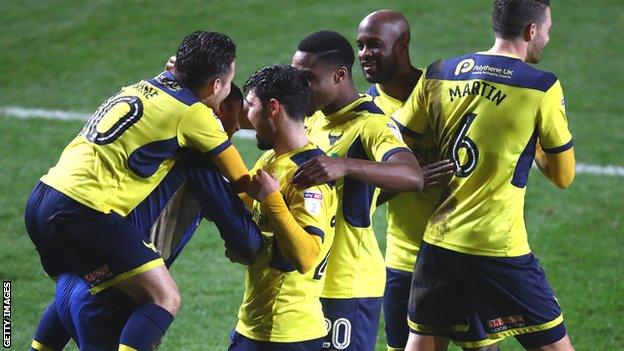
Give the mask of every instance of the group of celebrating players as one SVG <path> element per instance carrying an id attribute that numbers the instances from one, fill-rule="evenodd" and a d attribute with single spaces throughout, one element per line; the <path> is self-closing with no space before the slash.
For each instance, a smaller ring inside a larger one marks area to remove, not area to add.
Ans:
<path id="1" fill-rule="evenodd" d="M 562 88 L 556 76 L 527 65 L 538 62 L 549 39 L 551 16 L 549 0 L 494 0 L 492 14 L 495 43 L 490 50 L 434 62 L 424 70 L 412 66 L 409 55 L 410 28 L 405 16 L 396 11 L 379 10 L 363 18 L 357 32 L 358 57 L 366 80 L 372 83 L 366 94 L 359 94 L 351 78 L 355 56 L 349 40 L 334 31 L 318 31 L 299 42 L 290 65 L 272 65 L 256 71 L 239 90 L 234 84 L 236 46 L 227 35 L 199 30 L 186 36 L 162 74 L 124 88 L 102 104 L 35 187 L 26 205 L 25 224 L 46 272 L 56 283 L 55 297 L 41 317 L 30 350 L 62 350 L 72 337 L 81 350 L 154 350 L 180 308 L 180 294 L 168 269 L 204 218 L 216 223 L 230 260 L 246 265 L 245 290 L 229 350 L 374 350 L 382 305 L 388 350 L 446 350 L 450 340 L 467 350 L 498 350 L 497 341 L 512 335 L 528 350 L 572 350 L 557 300 L 528 244 L 523 215 L 525 188 L 533 161 L 547 178 L 564 189 L 574 178 L 573 142 L 567 124 Z M 267 150 L 249 171 L 229 138 L 241 127 L 255 129 L 259 149 Z M 372 215 L 377 205 L 388 201 L 387 249 L 384 262 L 373 231 Z"/>

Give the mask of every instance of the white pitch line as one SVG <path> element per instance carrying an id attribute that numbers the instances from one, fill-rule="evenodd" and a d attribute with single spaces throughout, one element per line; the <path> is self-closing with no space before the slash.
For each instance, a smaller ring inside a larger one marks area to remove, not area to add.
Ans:
<path id="1" fill-rule="evenodd" d="M 92 114 L 71 111 L 39 109 L 35 108 L 27 108 L 15 106 L 8 106 L 4 107 L 0 107 L 0 115 L 23 119 L 28 119 L 37 118 L 59 120 L 69 120 L 86 121 Z M 577 163 L 576 168 L 576 173 L 583 174 L 607 175 L 624 177 L 624 167 L 613 165 L 602 166 L 583 163 Z M 255 136 L 255 131 L 249 130 L 241 130 L 236 135 L 237 138 L 244 139 L 253 139 Z"/>
<path id="2" fill-rule="evenodd" d="M 0 107 L 0 114 L 21 119 L 29 119 L 36 118 L 60 120 L 74 120 L 85 121 L 92 116 L 90 115 L 92 114 L 60 110 L 51 110 L 32 108 L 26 108 L 14 106 L 8 106 L 4 107 Z"/>

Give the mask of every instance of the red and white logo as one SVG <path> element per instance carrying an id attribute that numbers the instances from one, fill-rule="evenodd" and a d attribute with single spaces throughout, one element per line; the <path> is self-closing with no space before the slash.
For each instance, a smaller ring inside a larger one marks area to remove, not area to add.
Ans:
<path id="1" fill-rule="evenodd" d="M 90 283 L 92 283 L 104 277 L 110 276 L 113 274 L 112 273 L 107 265 L 104 265 L 100 267 L 84 276 L 85 280 L 86 280 Z"/>

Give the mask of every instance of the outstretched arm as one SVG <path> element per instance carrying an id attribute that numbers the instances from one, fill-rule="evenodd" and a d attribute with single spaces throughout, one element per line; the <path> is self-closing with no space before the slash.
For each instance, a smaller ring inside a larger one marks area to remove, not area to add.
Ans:
<path id="1" fill-rule="evenodd" d="M 346 176 L 360 181 L 369 183 L 380 188 L 398 192 L 414 190 L 421 190 L 423 186 L 423 180 L 422 171 L 415 156 L 406 148 L 404 151 L 394 153 L 384 162 L 378 162 L 360 159 L 344 158 L 337 158 L 325 156 L 319 156 L 303 164 L 293 178 L 293 184 L 298 188 L 302 189 L 340 179 Z"/>
<path id="2" fill-rule="evenodd" d="M 422 166 L 422 171 L 424 184 L 423 188 L 425 189 L 437 186 L 447 185 L 455 172 L 455 163 L 451 160 L 448 159 Z M 398 194 L 399 192 L 382 189 L 377 199 L 376 205 L 379 206 L 388 201 Z"/>

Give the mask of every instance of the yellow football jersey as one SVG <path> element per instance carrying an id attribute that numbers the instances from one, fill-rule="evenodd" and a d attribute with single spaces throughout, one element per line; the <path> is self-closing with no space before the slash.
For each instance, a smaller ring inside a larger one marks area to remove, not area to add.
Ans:
<path id="1" fill-rule="evenodd" d="M 385 280 L 384 262 L 372 226 L 372 219 L 379 190 L 372 185 L 347 178 L 337 181 L 338 209 L 336 219 L 336 235 L 329 261 L 326 281 L 322 296 L 326 298 L 350 298 L 379 297 L 383 295 Z M 328 116 L 318 112 L 306 120 L 309 138 L 329 155 L 335 157 L 349 157 L 381 162 L 387 159 L 396 152 L 410 151 L 402 140 L 398 128 L 372 101 L 371 96 L 364 96 L 338 111 Z"/>
<path id="2" fill-rule="evenodd" d="M 435 209 L 440 190 L 436 187 L 419 192 L 404 192 L 395 196 L 387 202 L 387 238 L 385 258 L 387 267 L 408 272 L 413 272 L 416 258 L 428 219 Z M 439 150 L 436 145 L 432 133 L 428 133 L 422 136 L 413 133 L 399 122 L 395 121 L 401 132 L 405 142 L 413 151 L 422 166 L 439 160 Z M 378 84 L 373 84 L 366 93 L 372 96 L 375 104 L 382 109 L 386 115 L 390 115 L 403 106 L 404 102 L 400 101 L 385 93 Z"/>
<path id="3" fill-rule="evenodd" d="M 299 273 L 292 264 L 285 259 L 267 224 L 268 220 L 262 213 L 260 203 L 254 201 L 254 217 L 265 237 L 265 244 L 260 254 L 246 270 L 244 299 L 238 314 L 237 332 L 253 340 L 277 342 L 298 342 L 322 337 L 326 335 L 326 330 L 323 313 L 319 299 L 323 286 L 325 268 L 334 236 L 333 224 L 337 203 L 335 189 L 326 184 L 303 190 L 297 189 L 290 183 L 294 173 L 302 163 L 324 153 L 311 143 L 306 146 L 276 157 L 274 151 L 267 151 L 257 162 L 252 173 L 261 168 L 272 174 L 279 180 L 280 190 L 291 213 L 299 225 L 312 235 L 319 235 L 322 240 L 320 253 L 315 264 L 315 268 L 304 274 Z"/>
<path id="4" fill-rule="evenodd" d="M 525 189 L 538 140 L 545 152 L 556 153 L 570 149 L 573 144 L 565 113 L 565 103 L 560 82 L 554 74 L 532 68 L 517 57 L 477 53 L 436 62 L 429 66 L 403 108 L 394 113 L 393 117 L 413 132 L 421 134 L 431 129 L 443 155 L 454 159 L 457 167 L 455 175 L 441 197 L 437 208 L 430 218 L 423 238 L 428 243 L 464 253 L 489 256 L 519 256 L 530 252 L 523 214 Z"/>
<path id="5" fill-rule="evenodd" d="M 104 103 L 87 122 L 82 130 L 64 150 L 56 166 L 40 179 L 45 183 L 81 203 L 96 210 L 106 213 L 113 211 L 125 216 L 155 188 L 173 166 L 181 150 L 186 147 L 196 149 L 214 156 L 231 145 L 221 125 L 212 110 L 198 100 L 190 90 L 180 85 L 170 73 L 164 72 L 153 79 L 139 82 L 124 88 Z"/>

